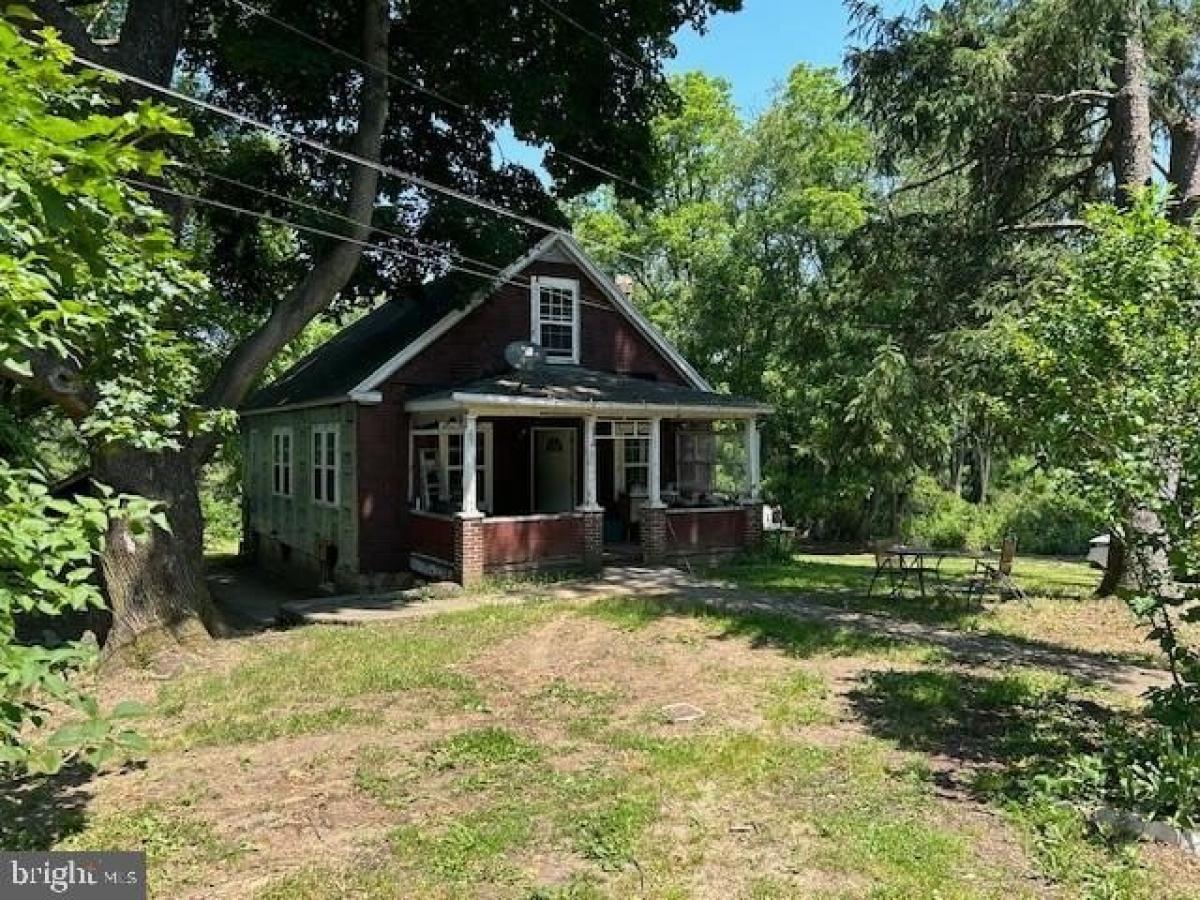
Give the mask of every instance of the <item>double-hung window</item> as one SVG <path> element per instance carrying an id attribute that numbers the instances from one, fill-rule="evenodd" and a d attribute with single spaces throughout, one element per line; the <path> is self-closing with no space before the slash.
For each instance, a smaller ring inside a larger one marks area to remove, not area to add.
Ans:
<path id="1" fill-rule="evenodd" d="M 613 431 L 616 442 L 615 462 L 616 466 L 616 479 L 618 491 L 632 497 L 645 497 L 648 491 L 650 454 L 649 422 L 640 421 L 614 422 Z"/>
<path id="2" fill-rule="evenodd" d="M 716 464 L 716 435 L 711 431 L 679 431 L 677 435 L 677 475 L 679 492 L 687 496 L 697 496 L 709 494 L 713 489 Z"/>
<path id="3" fill-rule="evenodd" d="M 543 348 L 548 361 L 553 362 L 578 364 L 580 358 L 579 349 L 579 282 L 574 280 L 548 277 L 534 277 L 531 283 L 531 297 L 532 342 Z"/>
<path id="4" fill-rule="evenodd" d="M 290 428 L 277 428 L 272 431 L 272 493 L 277 496 L 292 497 L 292 432 Z"/>
<path id="5" fill-rule="evenodd" d="M 338 429 L 336 425 L 313 426 L 312 433 L 312 470 L 313 500 L 318 503 L 333 505 L 338 504 Z"/>

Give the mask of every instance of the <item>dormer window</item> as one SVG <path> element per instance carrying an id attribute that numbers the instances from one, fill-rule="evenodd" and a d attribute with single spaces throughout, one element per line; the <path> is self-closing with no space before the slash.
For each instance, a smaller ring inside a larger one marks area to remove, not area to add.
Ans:
<path id="1" fill-rule="evenodd" d="M 549 362 L 579 364 L 579 284 L 577 280 L 548 277 L 534 277 L 531 281 L 531 313 L 532 329 L 531 340 L 542 347 Z"/>

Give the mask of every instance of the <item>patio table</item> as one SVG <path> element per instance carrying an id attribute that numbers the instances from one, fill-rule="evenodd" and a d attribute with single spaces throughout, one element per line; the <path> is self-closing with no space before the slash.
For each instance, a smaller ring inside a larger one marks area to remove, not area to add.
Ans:
<path id="1" fill-rule="evenodd" d="M 940 589 L 942 583 L 941 568 L 945 559 L 964 559 L 977 560 L 981 556 L 976 553 L 897 545 L 887 548 L 885 558 L 878 563 L 876 575 L 883 574 L 883 570 L 894 558 L 896 564 L 893 571 L 891 596 L 898 596 L 909 578 L 915 576 L 922 599 L 927 598 L 926 576 L 931 574 Z"/>

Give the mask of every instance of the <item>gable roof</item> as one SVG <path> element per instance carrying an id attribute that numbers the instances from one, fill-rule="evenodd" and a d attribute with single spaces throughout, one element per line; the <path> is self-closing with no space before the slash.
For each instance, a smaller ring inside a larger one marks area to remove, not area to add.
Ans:
<path id="1" fill-rule="evenodd" d="M 568 255 L 605 294 L 615 306 L 683 376 L 693 390 L 712 393 L 712 388 L 571 237 L 555 234 L 546 237 L 483 287 L 472 289 L 452 276 L 423 285 L 406 298 L 392 299 L 344 330 L 294 365 L 277 380 L 256 392 L 242 408 L 244 413 L 353 401 L 370 402 L 378 400 L 377 390 L 385 381 L 493 295 L 497 286 L 509 280 L 532 262 L 556 249 Z"/>
<path id="2" fill-rule="evenodd" d="M 390 300 L 344 329 L 294 365 L 275 381 L 255 392 L 243 406 L 241 411 L 249 413 L 302 406 L 314 406 L 348 401 L 355 387 L 395 354 L 398 347 L 409 345 L 466 299 L 462 297 L 463 286 L 435 281 L 406 297 Z"/>

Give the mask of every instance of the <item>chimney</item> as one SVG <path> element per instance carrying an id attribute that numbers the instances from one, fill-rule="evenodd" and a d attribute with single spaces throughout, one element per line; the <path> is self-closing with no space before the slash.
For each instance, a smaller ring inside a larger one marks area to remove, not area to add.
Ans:
<path id="1" fill-rule="evenodd" d="M 622 273 L 616 275 L 614 280 L 616 285 L 627 298 L 632 298 L 634 287 L 634 279 L 631 275 Z"/>

